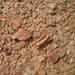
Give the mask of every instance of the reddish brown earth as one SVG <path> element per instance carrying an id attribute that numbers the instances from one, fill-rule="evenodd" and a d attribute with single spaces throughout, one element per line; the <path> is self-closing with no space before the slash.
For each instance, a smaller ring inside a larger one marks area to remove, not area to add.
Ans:
<path id="1" fill-rule="evenodd" d="M 0 0 L 0 75 L 75 75 L 75 38 L 74 40 L 75 34 L 75 0 Z"/>

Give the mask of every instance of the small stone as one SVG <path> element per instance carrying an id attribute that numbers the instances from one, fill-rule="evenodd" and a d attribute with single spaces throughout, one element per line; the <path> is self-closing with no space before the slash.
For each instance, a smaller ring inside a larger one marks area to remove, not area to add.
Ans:
<path id="1" fill-rule="evenodd" d="M 60 22 L 62 20 L 62 16 L 60 15 L 56 15 L 56 22 Z"/>
<path id="2" fill-rule="evenodd" d="M 73 63 L 73 59 L 72 57 L 69 61 L 70 65 L 71 64 Z"/>
<path id="3" fill-rule="evenodd" d="M 10 56 L 12 54 L 11 51 L 9 51 L 5 53 L 7 54 L 5 55 Z"/>
<path id="4" fill-rule="evenodd" d="M 14 33 L 15 31 L 16 30 L 12 27 L 8 27 L 8 32 L 10 33 Z"/>
<path id="5" fill-rule="evenodd" d="M 41 62 L 46 58 L 44 56 L 38 56 L 40 62 Z"/>
<path id="6" fill-rule="evenodd" d="M 12 19 L 9 23 L 9 25 L 11 25 L 16 29 L 18 29 L 21 25 L 21 21 L 18 19 Z"/>
<path id="7" fill-rule="evenodd" d="M 3 21 L 7 20 L 7 17 L 5 16 L 0 16 L 0 20 Z"/>
<path id="8" fill-rule="evenodd" d="M 31 38 L 31 36 L 32 36 L 30 32 L 26 30 L 20 28 L 12 37 L 14 39 L 16 39 L 21 41 L 25 41 Z"/>
<path id="9" fill-rule="evenodd" d="M 51 63 L 52 62 L 54 64 L 55 64 L 59 61 L 59 57 L 60 56 L 56 55 L 57 54 L 53 52 L 49 54 L 48 57 Z"/>
<path id="10" fill-rule="evenodd" d="M 60 59 L 64 57 L 65 57 L 66 53 L 65 51 L 62 51 L 58 53 L 58 54 L 60 58 Z"/>
<path id="11" fill-rule="evenodd" d="M 71 52 L 71 50 L 67 50 L 66 54 L 69 55 Z"/>
<path id="12" fill-rule="evenodd" d="M 2 49 L 0 46 L 0 51 L 1 53 Z"/>
<path id="13" fill-rule="evenodd" d="M 18 50 L 24 47 L 25 46 L 25 42 L 23 41 L 21 41 L 15 44 L 15 49 L 19 49 Z"/>
<path id="14" fill-rule="evenodd" d="M 7 56 L 10 56 L 12 54 L 12 50 L 11 50 L 8 48 L 6 48 L 5 51 L 4 51 Z"/>
<path id="15" fill-rule="evenodd" d="M 50 8 L 54 10 L 55 8 L 56 10 L 56 3 L 51 3 L 50 6 Z"/>
<path id="16" fill-rule="evenodd" d="M 0 51 L 2 49 L 0 46 Z"/>

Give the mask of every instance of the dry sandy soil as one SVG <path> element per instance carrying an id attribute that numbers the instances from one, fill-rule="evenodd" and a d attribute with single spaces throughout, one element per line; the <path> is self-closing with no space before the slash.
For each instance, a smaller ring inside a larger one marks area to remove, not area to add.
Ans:
<path id="1" fill-rule="evenodd" d="M 0 0 L 0 75 L 75 75 L 75 0 Z"/>

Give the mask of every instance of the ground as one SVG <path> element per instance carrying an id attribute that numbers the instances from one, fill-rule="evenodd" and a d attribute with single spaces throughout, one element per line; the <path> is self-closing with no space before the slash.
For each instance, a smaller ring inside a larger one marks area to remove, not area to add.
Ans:
<path id="1" fill-rule="evenodd" d="M 75 34 L 75 0 L 0 0 L 0 75 L 75 75 L 75 38 L 74 40 Z"/>

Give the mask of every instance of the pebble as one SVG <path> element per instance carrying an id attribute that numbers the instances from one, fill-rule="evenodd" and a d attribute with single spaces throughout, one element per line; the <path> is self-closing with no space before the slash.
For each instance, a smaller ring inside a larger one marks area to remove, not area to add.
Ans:
<path id="1" fill-rule="evenodd" d="M 73 59 L 72 57 L 69 61 L 70 65 L 71 64 L 73 63 Z"/>
<path id="2" fill-rule="evenodd" d="M 66 54 L 69 55 L 71 52 L 71 50 L 67 50 Z"/>
<path id="3" fill-rule="evenodd" d="M 49 5 L 52 10 L 56 9 L 56 3 L 52 3 Z"/>
<path id="4" fill-rule="evenodd" d="M 56 55 L 56 53 L 50 53 L 49 56 L 48 56 L 51 63 L 56 64 L 59 60 L 59 56 Z"/>
<path id="5" fill-rule="evenodd" d="M 58 53 L 58 54 L 61 60 L 64 56 L 65 58 L 66 52 L 65 51 L 62 51 Z"/>
<path id="6" fill-rule="evenodd" d="M 32 36 L 30 32 L 21 28 L 11 37 L 14 39 L 20 40 L 21 41 L 25 41 L 31 38 L 31 36 Z"/>
<path id="7" fill-rule="evenodd" d="M 10 26 L 11 24 L 14 28 L 18 29 L 21 25 L 22 24 L 20 20 L 18 19 L 12 19 L 9 23 Z"/>

